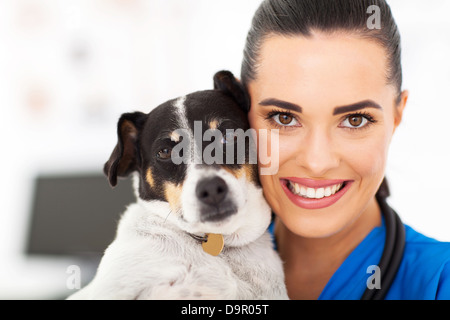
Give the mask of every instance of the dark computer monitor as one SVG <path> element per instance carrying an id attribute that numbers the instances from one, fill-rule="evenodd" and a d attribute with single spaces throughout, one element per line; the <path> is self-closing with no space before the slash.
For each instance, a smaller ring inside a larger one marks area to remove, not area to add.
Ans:
<path id="1" fill-rule="evenodd" d="M 84 257 L 101 256 L 106 248 L 114 239 L 119 218 L 129 204 L 135 202 L 135 198 L 131 178 L 120 180 L 117 186 L 112 190 L 105 176 L 101 172 L 90 174 L 74 174 L 40 175 L 35 179 L 34 194 L 31 212 L 26 253 L 31 255 L 35 254 L 42 255 L 75 256 Z"/>

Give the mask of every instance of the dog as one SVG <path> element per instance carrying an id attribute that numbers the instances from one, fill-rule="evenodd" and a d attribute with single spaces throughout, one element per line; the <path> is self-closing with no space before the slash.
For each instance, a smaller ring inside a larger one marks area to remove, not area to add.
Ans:
<path id="1" fill-rule="evenodd" d="M 200 124 L 202 135 L 208 131 L 216 134 L 214 141 L 231 148 L 220 152 L 216 150 L 215 159 L 225 159 L 227 152 L 238 147 L 231 129 L 249 130 L 246 111 L 249 107 L 249 98 L 241 83 L 228 71 L 219 71 L 214 76 L 214 89 L 196 92 L 165 102 L 147 114 L 140 112 L 122 114 L 118 122 L 118 142 L 103 169 L 112 187 L 116 186 L 118 178 L 133 174 L 137 202 L 127 207 L 119 222 L 116 237 L 105 251 L 94 279 L 85 287 L 71 295 L 68 299 L 287 299 L 282 263 L 273 246 L 271 237 L 267 230 L 271 220 L 271 210 L 264 198 L 258 178 L 257 163 L 249 163 L 250 143 L 245 144 L 245 163 L 229 163 L 217 161 L 213 163 L 186 161 L 175 164 L 173 154 L 177 146 L 184 144 L 178 159 L 192 160 L 199 152 L 205 152 L 210 144 L 192 139 Z"/>

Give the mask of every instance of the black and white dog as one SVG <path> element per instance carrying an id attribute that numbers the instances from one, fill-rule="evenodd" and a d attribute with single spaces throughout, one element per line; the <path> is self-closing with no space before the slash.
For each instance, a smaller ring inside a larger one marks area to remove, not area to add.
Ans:
<path id="1" fill-rule="evenodd" d="M 237 141 L 231 129 L 249 129 L 246 112 L 249 101 L 244 89 L 229 71 L 219 71 L 214 77 L 214 90 L 199 91 L 164 103 L 147 114 L 139 112 L 123 114 L 118 123 L 118 143 L 103 169 L 112 186 L 116 186 L 118 177 L 124 177 L 134 172 L 137 202 L 129 206 L 121 218 L 115 239 L 105 252 L 94 279 L 88 285 L 72 295 L 68 299 L 287 299 L 282 264 L 272 245 L 270 236 L 266 230 L 270 222 L 271 211 L 264 199 L 261 187 L 258 181 L 257 163 L 249 163 L 249 143 L 245 144 L 245 163 L 221 161 L 210 163 L 191 161 L 212 144 L 194 138 L 201 126 L 201 138 L 208 130 L 220 135 L 220 143 L 229 146 Z M 232 159 L 237 159 L 236 146 L 230 149 L 224 148 L 222 154 L 215 154 L 214 159 L 225 159 L 228 150 L 235 150 Z M 178 151 L 178 159 L 191 160 L 175 163 L 174 150 L 183 143 L 185 148 Z"/>

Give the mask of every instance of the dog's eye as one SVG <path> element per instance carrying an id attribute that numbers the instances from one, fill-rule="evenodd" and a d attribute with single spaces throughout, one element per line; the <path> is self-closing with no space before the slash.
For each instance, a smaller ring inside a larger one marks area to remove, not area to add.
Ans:
<path id="1" fill-rule="evenodd" d="M 171 154 L 172 150 L 171 148 L 163 148 L 165 149 L 161 149 L 157 154 L 157 158 L 164 160 L 171 158 Z"/>
<path id="2" fill-rule="evenodd" d="M 234 131 L 230 131 L 226 130 L 228 131 L 223 135 L 221 142 L 223 144 L 227 144 L 234 143 L 237 137 L 235 132 Z"/>

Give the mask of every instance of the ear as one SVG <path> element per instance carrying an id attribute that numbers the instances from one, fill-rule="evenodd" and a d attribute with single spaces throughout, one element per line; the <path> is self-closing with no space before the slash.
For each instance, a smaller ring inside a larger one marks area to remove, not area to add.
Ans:
<path id="1" fill-rule="evenodd" d="M 103 170 L 108 179 L 111 186 L 113 187 L 117 185 L 117 176 L 122 177 L 128 176 L 133 171 L 137 169 L 139 163 L 138 148 L 138 139 L 148 115 L 140 112 L 133 113 L 126 113 L 121 116 L 118 122 L 117 132 L 118 134 L 118 141 L 109 159 L 105 164 Z"/>
<path id="2" fill-rule="evenodd" d="M 220 90 L 224 92 L 233 98 L 245 112 L 248 112 L 250 107 L 250 100 L 247 92 L 244 87 L 234 76 L 230 71 L 223 70 L 218 72 L 214 75 L 214 89 Z"/>
<path id="3" fill-rule="evenodd" d="M 395 114 L 394 115 L 394 132 L 401 122 L 403 116 L 403 112 L 406 106 L 409 96 L 409 90 L 405 90 L 401 92 L 401 93 L 394 109 Z"/>

